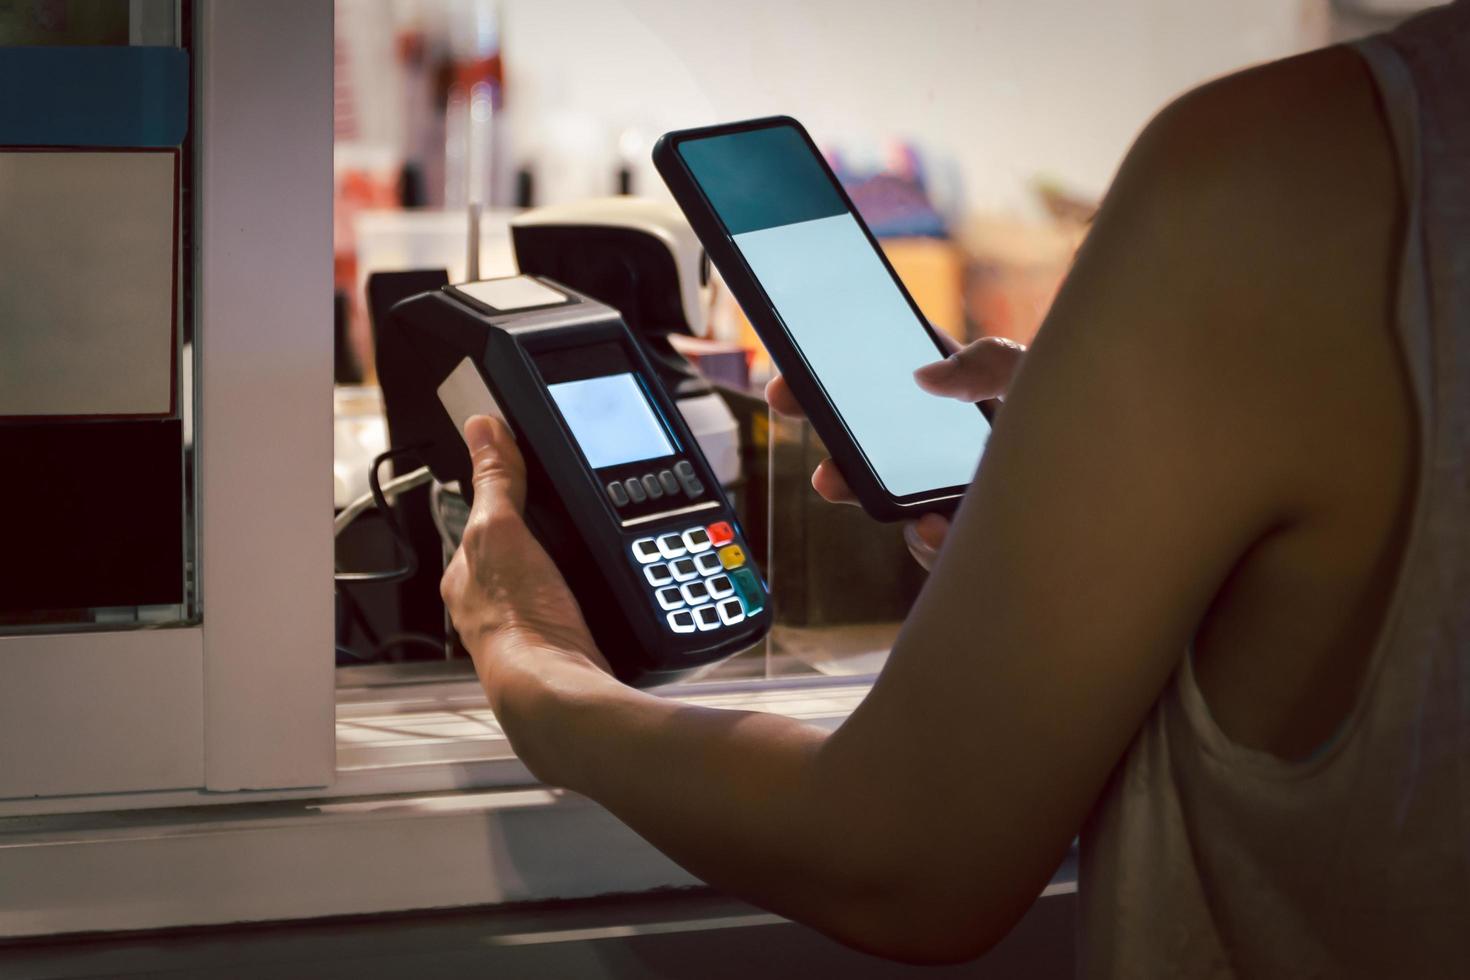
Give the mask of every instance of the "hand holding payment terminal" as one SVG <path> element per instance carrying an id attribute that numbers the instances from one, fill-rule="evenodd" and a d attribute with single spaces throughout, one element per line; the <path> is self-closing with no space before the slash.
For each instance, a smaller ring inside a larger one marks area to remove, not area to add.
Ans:
<path id="1" fill-rule="evenodd" d="M 641 686 L 661 683 L 749 647 L 771 626 L 766 588 L 749 555 L 732 509 L 673 402 L 616 310 L 546 279 L 518 276 L 453 285 L 411 297 L 393 306 L 387 329 L 399 332 L 399 359 L 378 366 L 386 395 L 409 405 L 412 432 L 394 432 L 398 442 L 427 446 L 422 455 L 436 478 L 472 491 L 470 462 L 461 434 L 464 421 L 476 412 L 500 416 L 509 426 L 527 463 L 527 524 L 557 564 L 575 595 L 595 641 L 619 678 Z"/>

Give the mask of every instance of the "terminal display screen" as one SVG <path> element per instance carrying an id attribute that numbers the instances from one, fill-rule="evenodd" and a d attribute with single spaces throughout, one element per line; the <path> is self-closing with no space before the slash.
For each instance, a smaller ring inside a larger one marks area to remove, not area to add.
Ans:
<path id="1" fill-rule="evenodd" d="M 633 373 L 620 373 L 549 384 L 547 388 L 591 467 L 595 469 L 670 455 L 675 453 L 665 428 L 647 399 L 637 378 Z"/>

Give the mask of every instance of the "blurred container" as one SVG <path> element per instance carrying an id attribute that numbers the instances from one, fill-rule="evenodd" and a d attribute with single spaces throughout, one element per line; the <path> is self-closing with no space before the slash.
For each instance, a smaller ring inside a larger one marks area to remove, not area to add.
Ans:
<path id="1" fill-rule="evenodd" d="M 964 308 L 974 336 L 999 336 L 1030 344 L 1052 303 L 1086 231 L 1087 225 L 1075 221 L 1043 223 L 996 216 L 976 216 L 965 223 L 957 237 L 966 257 L 964 276 Z"/>
<path id="2" fill-rule="evenodd" d="M 669 340 L 672 347 L 690 362 L 703 377 L 712 382 L 737 391 L 747 391 L 751 390 L 749 366 L 752 354 L 748 348 L 738 343 L 676 334 L 670 334 Z"/>
<path id="3" fill-rule="evenodd" d="M 952 241 L 931 238 L 907 237 L 881 240 L 883 251 L 925 316 L 932 325 L 962 342 L 966 340 L 964 297 L 965 255 Z"/>

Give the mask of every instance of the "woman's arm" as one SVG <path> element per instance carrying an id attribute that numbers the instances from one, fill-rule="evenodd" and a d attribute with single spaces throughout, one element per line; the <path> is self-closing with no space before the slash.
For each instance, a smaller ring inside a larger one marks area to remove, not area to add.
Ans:
<path id="1" fill-rule="evenodd" d="M 1306 392 L 1332 389 L 1316 333 L 1294 329 L 1296 320 L 1335 312 L 1294 291 L 1295 282 L 1320 284 L 1334 245 L 1293 240 L 1303 215 L 1382 188 L 1323 186 L 1283 196 L 1269 176 L 1311 125 L 1333 125 L 1334 106 L 1298 105 L 1267 91 L 1210 90 L 1164 113 L 1131 152 L 1007 402 L 976 480 L 955 520 L 939 561 L 869 698 L 830 736 L 781 717 L 687 708 L 619 686 L 594 666 L 588 640 L 532 611 L 556 590 L 543 567 L 515 583 L 483 581 L 475 570 L 530 549 L 510 492 L 492 493 L 497 476 L 477 477 L 476 520 L 446 579 L 446 598 L 513 744 L 539 776 L 590 795 L 702 879 L 863 948 L 904 959 L 958 959 L 976 955 L 1001 938 L 1043 887 L 1171 674 L 1221 582 L 1250 547 L 1296 520 L 1301 471 L 1313 465 L 1301 433 L 1331 430 Z M 1240 153 L 1225 155 L 1219 129 L 1269 107 L 1274 114 Z M 477 438 L 489 472 L 514 450 L 487 424 Z M 479 629 L 485 594 L 496 610 Z"/>

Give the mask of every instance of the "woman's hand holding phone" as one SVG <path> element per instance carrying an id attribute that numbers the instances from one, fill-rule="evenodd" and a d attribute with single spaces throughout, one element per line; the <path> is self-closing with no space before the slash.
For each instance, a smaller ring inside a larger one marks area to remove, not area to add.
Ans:
<path id="1" fill-rule="evenodd" d="M 914 375 L 919 386 L 933 395 L 971 402 L 1004 397 L 1027 349 L 1022 345 L 1008 339 L 985 337 L 964 346 L 941 332 L 941 341 L 952 350 L 949 356 L 919 369 Z M 908 524 L 905 537 L 916 560 L 927 569 L 931 564 L 948 530 L 949 519 L 931 512 Z M 812 484 L 817 493 L 829 502 L 856 504 L 856 498 L 832 460 L 822 460 L 813 473 Z M 770 407 L 780 414 L 792 417 L 804 417 L 804 411 L 783 378 L 778 375 L 767 385 L 765 395 Z"/>

